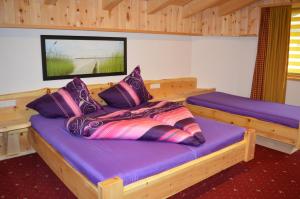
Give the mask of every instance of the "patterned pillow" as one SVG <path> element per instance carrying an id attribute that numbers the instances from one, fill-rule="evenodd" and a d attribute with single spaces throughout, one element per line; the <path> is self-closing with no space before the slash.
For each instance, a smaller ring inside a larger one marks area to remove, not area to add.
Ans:
<path id="1" fill-rule="evenodd" d="M 102 108 L 97 102 L 93 100 L 85 84 L 80 78 L 75 78 L 64 87 L 59 89 L 58 91 L 51 94 L 47 94 L 27 104 L 27 107 L 35 110 L 45 117 L 53 118 L 60 117 L 65 117 L 67 118 L 75 116 L 79 116 L 94 112 Z"/>
<path id="2" fill-rule="evenodd" d="M 123 108 L 127 108 L 134 107 L 148 101 L 148 100 L 152 99 L 152 97 L 147 90 L 144 85 L 143 80 L 140 74 L 140 68 L 138 65 L 133 71 L 132 73 L 127 76 L 121 81 L 117 84 L 106 90 L 98 94 L 107 104 L 114 107 Z"/>

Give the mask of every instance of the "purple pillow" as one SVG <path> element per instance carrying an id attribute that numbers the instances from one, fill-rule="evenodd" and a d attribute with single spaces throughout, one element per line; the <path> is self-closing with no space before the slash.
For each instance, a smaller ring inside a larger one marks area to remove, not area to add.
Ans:
<path id="1" fill-rule="evenodd" d="M 72 81 L 68 83 L 65 87 L 61 88 L 56 92 L 50 94 L 46 94 L 39 98 L 27 104 L 27 107 L 35 110 L 45 117 L 53 118 L 60 117 L 65 117 L 67 118 L 75 116 L 79 116 L 94 112 L 103 108 L 94 100 L 93 100 L 84 82 L 80 79 L 75 77 Z"/>
<path id="2" fill-rule="evenodd" d="M 146 88 L 144 84 L 143 80 L 140 74 L 140 68 L 138 65 L 133 71 L 132 73 L 127 76 L 121 81 L 117 84 L 106 90 L 98 94 L 109 106 L 111 106 L 119 108 L 127 108 L 134 107 L 148 101 L 149 100 L 153 98 L 149 93 Z"/>

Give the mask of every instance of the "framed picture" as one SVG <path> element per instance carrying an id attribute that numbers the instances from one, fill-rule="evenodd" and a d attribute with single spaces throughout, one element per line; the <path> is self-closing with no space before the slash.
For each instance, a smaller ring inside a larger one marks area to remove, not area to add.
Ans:
<path id="1" fill-rule="evenodd" d="M 108 37 L 96 37 L 74 36 L 41 35 L 42 66 L 43 68 L 43 80 L 51 80 L 72 78 L 76 76 L 81 77 L 109 76 L 122 75 L 127 75 L 127 42 L 126 38 Z"/>

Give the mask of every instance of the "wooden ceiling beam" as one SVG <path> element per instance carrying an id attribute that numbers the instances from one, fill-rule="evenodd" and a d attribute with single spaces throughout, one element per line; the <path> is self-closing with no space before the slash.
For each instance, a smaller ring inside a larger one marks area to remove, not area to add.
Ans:
<path id="1" fill-rule="evenodd" d="M 153 14 L 165 8 L 170 5 L 177 5 L 182 6 L 192 1 L 193 0 L 148 0 L 148 14 Z"/>
<path id="2" fill-rule="evenodd" d="M 193 0 L 178 0 L 174 2 L 174 5 L 177 5 L 182 6 L 192 1 Z"/>
<path id="3" fill-rule="evenodd" d="M 123 1 L 121 0 L 102 0 L 102 8 L 105 10 L 111 10 L 121 2 Z"/>
<path id="4" fill-rule="evenodd" d="M 256 2 L 256 0 L 230 0 L 220 5 L 218 9 L 219 11 L 219 15 L 222 16 L 227 15 L 235 11 L 247 6 L 252 3 Z"/>
<path id="5" fill-rule="evenodd" d="M 174 4 L 179 1 L 177 0 L 148 0 L 147 7 L 148 5 L 148 14 L 153 14 L 165 8 L 170 5 Z"/>
<path id="6" fill-rule="evenodd" d="M 44 0 L 44 4 L 47 5 L 56 5 L 57 1 L 58 0 Z"/>
<path id="7" fill-rule="evenodd" d="M 148 14 L 153 14 L 163 9 L 169 5 L 171 5 L 172 4 L 174 0 L 163 0 L 159 1 L 155 0 L 148 0 L 148 5 L 147 3 L 148 9 Z"/>
<path id="8" fill-rule="evenodd" d="M 183 18 L 186 18 L 204 10 L 208 8 L 210 8 L 216 6 L 217 4 L 221 4 L 229 0 L 194 0 L 184 6 L 183 9 Z"/>

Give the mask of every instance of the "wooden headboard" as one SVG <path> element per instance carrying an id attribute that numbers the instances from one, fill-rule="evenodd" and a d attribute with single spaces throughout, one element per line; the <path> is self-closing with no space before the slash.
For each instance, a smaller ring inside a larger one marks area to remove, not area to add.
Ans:
<path id="1" fill-rule="evenodd" d="M 8 101 L 12 100 L 15 101 L 15 106 L 11 106 L 3 108 L 0 108 L 0 125 L 5 122 L 6 123 L 10 121 L 22 120 L 28 121 L 31 115 L 36 114 L 36 112 L 30 109 L 26 108 L 26 104 L 35 99 L 47 93 L 55 92 L 58 88 L 44 88 L 39 90 L 17 93 L 10 94 L 4 95 L 0 95 L 0 101 Z M 192 90 L 197 88 L 197 79 L 192 77 L 186 78 L 165 79 L 159 80 L 146 80 L 145 83 L 146 87 L 153 97 L 158 99 L 163 98 L 170 96 L 175 96 L 181 93 Z M 90 85 L 88 87 L 94 99 L 98 101 L 101 104 L 105 103 L 97 96 L 99 92 L 108 88 L 115 84 L 111 82 L 110 83 Z"/>

